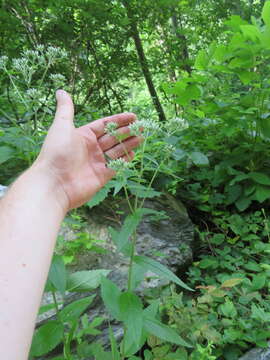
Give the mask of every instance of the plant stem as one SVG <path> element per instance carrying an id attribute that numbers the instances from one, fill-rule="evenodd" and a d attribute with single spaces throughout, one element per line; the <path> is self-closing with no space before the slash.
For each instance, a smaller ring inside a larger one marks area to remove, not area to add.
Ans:
<path id="1" fill-rule="evenodd" d="M 52 294 L 54 305 L 56 311 L 57 319 L 59 315 L 59 310 L 58 303 L 56 298 L 56 294 L 55 291 L 52 291 Z"/>

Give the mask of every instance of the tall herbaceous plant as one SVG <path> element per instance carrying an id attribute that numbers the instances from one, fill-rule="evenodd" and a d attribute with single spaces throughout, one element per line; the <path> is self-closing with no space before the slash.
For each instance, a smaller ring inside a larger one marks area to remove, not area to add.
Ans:
<path id="1" fill-rule="evenodd" d="M 25 161 L 30 165 L 38 153 L 47 128 L 54 112 L 55 102 L 54 98 L 56 88 L 63 87 L 66 83 L 66 79 L 64 75 L 58 73 L 57 69 L 61 63 L 61 70 L 67 58 L 66 51 L 56 47 L 39 45 L 33 50 L 24 50 L 18 58 L 10 59 L 6 56 L 0 57 L 0 68 L 6 87 L 2 96 L 3 101 L 0 108 L 0 119 L 1 129 L 0 164 L 12 158 L 20 158 Z"/>

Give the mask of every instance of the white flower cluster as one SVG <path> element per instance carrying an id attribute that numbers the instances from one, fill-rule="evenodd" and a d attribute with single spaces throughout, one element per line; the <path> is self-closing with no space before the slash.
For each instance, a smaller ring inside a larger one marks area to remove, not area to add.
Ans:
<path id="1" fill-rule="evenodd" d="M 112 136 L 116 136 L 117 135 L 117 131 L 116 130 L 118 126 L 117 127 L 117 123 L 113 122 L 108 122 L 110 123 L 107 123 L 104 130 L 106 134 L 108 134 Z"/>
<path id="2" fill-rule="evenodd" d="M 60 87 L 64 85 L 66 81 L 66 78 L 61 74 L 52 74 L 49 76 L 53 83 L 56 88 Z"/>
<path id="3" fill-rule="evenodd" d="M 167 125 L 166 126 L 169 133 L 173 133 L 173 132 L 181 130 L 187 127 L 187 125 L 186 121 L 182 118 L 171 118 L 167 123 Z"/>
<path id="4" fill-rule="evenodd" d="M 121 158 L 113 160 L 111 160 L 109 161 L 107 165 L 108 167 L 116 172 L 120 172 L 125 170 L 131 167 L 131 163 L 130 163 L 126 161 Z"/>
<path id="5" fill-rule="evenodd" d="M 12 63 L 13 69 L 22 74 L 24 78 L 27 83 L 30 83 L 31 81 L 32 76 L 35 71 L 33 67 L 29 65 L 28 60 L 28 59 L 23 57 L 21 58 L 13 59 Z"/>
<path id="6" fill-rule="evenodd" d="M 8 57 L 6 56 L 1 56 L 0 59 L 0 69 L 4 69 L 5 71 L 6 67 L 8 61 Z"/>
<path id="7" fill-rule="evenodd" d="M 170 144 L 165 144 L 164 149 L 163 148 L 164 153 L 168 154 L 166 155 L 171 155 L 176 149 L 176 147 Z"/>
<path id="8" fill-rule="evenodd" d="M 156 122 L 152 120 L 141 119 L 143 120 L 138 120 L 131 124 L 129 126 L 131 134 L 131 135 L 138 136 L 144 134 L 155 133 L 160 131 L 161 129 L 161 125 Z"/>
<path id="9" fill-rule="evenodd" d="M 53 64 L 60 60 L 61 60 L 67 57 L 67 52 L 64 50 L 60 48 L 52 46 L 49 46 L 46 51 L 46 57 L 48 58 L 49 64 Z"/>
<path id="10" fill-rule="evenodd" d="M 31 88 L 27 90 L 26 93 L 27 97 L 31 98 L 31 100 L 33 100 L 41 98 L 42 94 L 38 89 L 34 88 Z"/>

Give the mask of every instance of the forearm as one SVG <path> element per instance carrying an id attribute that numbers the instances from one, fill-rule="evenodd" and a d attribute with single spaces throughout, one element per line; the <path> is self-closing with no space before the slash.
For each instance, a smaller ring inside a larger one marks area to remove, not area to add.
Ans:
<path id="1" fill-rule="evenodd" d="M 36 317 L 47 275 L 58 231 L 65 214 L 65 209 L 59 199 L 62 195 L 54 178 L 48 174 L 44 174 L 43 170 L 36 167 L 33 167 L 23 174 L 12 186 L 0 204 L 0 323 L 0 354 L 7 360 L 23 360 L 27 359 Z"/>

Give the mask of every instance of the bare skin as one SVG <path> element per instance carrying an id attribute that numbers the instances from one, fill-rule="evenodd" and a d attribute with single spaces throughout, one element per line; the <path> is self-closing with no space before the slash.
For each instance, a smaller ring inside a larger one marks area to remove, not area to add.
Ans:
<path id="1" fill-rule="evenodd" d="M 54 121 L 49 131 L 39 155 L 33 165 L 16 180 L 0 203 L 0 309 L 0 355 L 6 360 L 27 360 L 35 323 L 35 320 L 48 272 L 59 227 L 68 210 L 78 207 L 88 200 L 112 178 L 114 174 L 112 170 L 106 167 L 104 153 L 112 159 L 123 158 L 127 161 L 131 161 L 134 155 L 132 150 L 141 143 L 141 138 L 128 136 L 120 145 L 116 138 L 103 134 L 107 122 L 116 122 L 120 133 L 129 135 L 128 125 L 135 120 L 135 115 L 131 113 L 125 113 L 98 120 L 76 129 L 73 122 L 74 113 L 72 100 L 66 92 L 59 90 L 57 94 L 57 109 Z"/>

